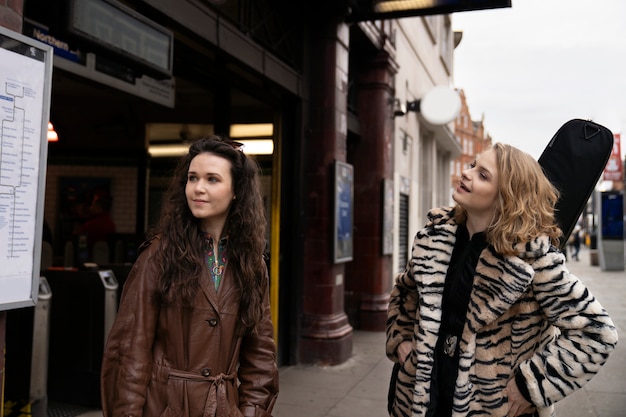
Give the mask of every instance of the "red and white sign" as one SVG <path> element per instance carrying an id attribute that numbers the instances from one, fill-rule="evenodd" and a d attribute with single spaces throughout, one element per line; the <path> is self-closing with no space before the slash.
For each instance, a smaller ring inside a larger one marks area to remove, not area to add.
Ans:
<path id="1" fill-rule="evenodd" d="M 622 181 L 624 177 L 623 176 L 623 167 L 621 157 L 621 153 L 620 134 L 616 133 L 614 136 L 614 143 L 612 152 L 610 157 L 605 168 L 604 173 L 603 179 L 606 181 Z"/>

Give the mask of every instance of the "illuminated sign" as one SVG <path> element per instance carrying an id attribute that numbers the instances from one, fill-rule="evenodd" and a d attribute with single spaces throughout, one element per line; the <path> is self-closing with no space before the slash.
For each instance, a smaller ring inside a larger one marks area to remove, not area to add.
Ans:
<path id="1" fill-rule="evenodd" d="M 130 62 L 142 72 L 155 78 L 168 78 L 172 76 L 173 50 L 173 36 L 172 32 L 121 4 L 112 0 L 70 0 L 71 5 L 68 26 L 69 32 L 79 39 L 84 40 L 97 47 L 101 51 L 107 52 Z"/>
<path id="2" fill-rule="evenodd" d="M 50 34 L 46 27 L 38 23 L 25 18 L 24 17 L 23 26 L 23 33 L 32 38 L 53 47 L 54 54 L 74 62 L 80 63 L 84 65 L 85 61 L 84 55 L 77 49 L 72 49 L 69 43 Z"/>
<path id="3" fill-rule="evenodd" d="M 447 14 L 457 12 L 488 9 L 511 7 L 511 0 L 349 0 L 350 9 L 346 20 L 350 22 L 373 20 L 380 20 L 416 16 L 421 16 L 441 14 Z"/>

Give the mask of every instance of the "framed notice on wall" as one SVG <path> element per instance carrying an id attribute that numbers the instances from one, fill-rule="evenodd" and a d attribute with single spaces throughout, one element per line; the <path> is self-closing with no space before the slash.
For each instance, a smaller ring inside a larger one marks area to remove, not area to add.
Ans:
<path id="1" fill-rule="evenodd" d="M 0 26 L 0 310 L 5 310 L 35 305 L 38 297 L 43 221 L 43 199 L 45 186 L 47 151 L 47 129 L 50 101 L 53 51 L 51 47 Z"/>
<path id="2" fill-rule="evenodd" d="M 335 161 L 335 179 L 334 244 L 334 251 L 333 260 L 335 263 L 346 262 L 353 259 L 353 191 L 354 181 L 353 166 L 343 162 Z"/>

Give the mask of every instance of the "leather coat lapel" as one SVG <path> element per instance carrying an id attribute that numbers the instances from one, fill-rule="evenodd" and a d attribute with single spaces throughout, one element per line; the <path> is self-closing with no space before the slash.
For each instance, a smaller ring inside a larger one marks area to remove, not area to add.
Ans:
<path id="1" fill-rule="evenodd" d="M 208 268 L 202 275 L 200 279 L 200 289 L 206 299 L 211 305 L 215 311 L 219 311 L 218 305 L 219 306 L 217 293 L 215 289 L 209 273 Z"/>
<path id="2" fill-rule="evenodd" d="M 208 271 L 201 277 L 200 284 L 200 288 L 204 296 L 214 309 L 219 312 L 227 311 L 234 305 L 236 288 L 235 286 L 234 279 L 229 271 L 228 266 L 226 266 L 220 286 L 217 290 L 215 288 Z"/>

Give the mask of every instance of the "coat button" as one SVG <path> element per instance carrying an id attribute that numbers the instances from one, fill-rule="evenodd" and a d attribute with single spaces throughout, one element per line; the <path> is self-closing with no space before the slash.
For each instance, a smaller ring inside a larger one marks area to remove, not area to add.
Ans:
<path id="1" fill-rule="evenodd" d="M 212 318 L 212 319 L 207 320 L 208 324 L 212 327 L 215 327 L 217 325 L 218 321 L 216 318 Z"/>
<path id="2" fill-rule="evenodd" d="M 201 370 L 201 375 L 204 377 L 209 377 L 211 374 L 211 370 L 209 368 L 205 368 Z"/>

